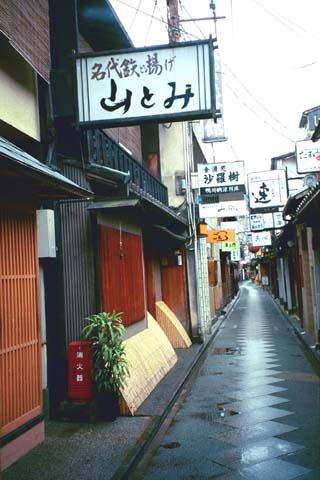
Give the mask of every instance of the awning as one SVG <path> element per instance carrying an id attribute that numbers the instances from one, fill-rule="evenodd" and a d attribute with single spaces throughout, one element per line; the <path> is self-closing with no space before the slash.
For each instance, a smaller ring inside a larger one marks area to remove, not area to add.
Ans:
<path id="1" fill-rule="evenodd" d="M 88 206 L 88 210 L 92 212 L 104 212 L 116 210 L 132 209 L 136 210 L 140 217 L 145 233 L 149 233 L 152 238 L 156 241 L 156 239 L 163 243 L 168 241 L 171 243 L 177 244 L 186 243 L 189 239 L 185 234 L 187 226 L 186 221 L 178 216 L 174 211 L 170 211 L 169 207 L 157 205 L 143 198 L 134 198 L 115 198 L 98 202 L 93 202 Z"/>
<path id="2" fill-rule="evenodd" d="M 92 203 L 88 206 L 88 210 L 93 211 L 101 211 L 113 209 L 119 209 L 137 207 L 139 204 L 139 199 L 127 199 L 111 200 L 111 199 L 107 201 L 97 202 Z"/>
<path id="3" fill-rule="evenodd" d="M 314 142 L 316 142 L 320 140 L 320 121 L 319 121 L 311 137 L 311 140 Z"/>
<path id="4" fill-rule="evenodd" d="M 83 188 L 68 178 L 44 164 L 40 162 L 4 138 L 0 136 L 0 177 L 1 187 L 6 193 L 14 189 L 16 193 L 32 193 L 34 197 L 44 200 L 82 197 L 86 198 L 94 196 L 92 192 Z"/>
<path id="5" fill-rule="evenodd" d="M 304 186 L 303 188 L 293 194 L 289 195 L 289 196 L 282 212 L 284 217 L 288 215 L 294 216 L 296 213 L 297 208 L 300 204 L 301 202 L 309 191 L 309 187 L 308 186 Z"/>
<path id="6" fill-rule="evenodd" d="M 94 50 L 101 51 L 113 49 L 133 48 L 132 42 L 111 4 L 105 0 L 79 0 L 78 5 L 79 27 L 82 34 L 90 43 Z"/>
<path id="7" fill-rule="evenodd" d="M 127 184 L 130 180 L 130 172 L 125 172 L 118 170 L 102 165 L 91 163 L 87 168 L 87 174 L 88 178 L 91 178 L 99 182 L 104 182 L 106 178 L 118 183 L 118 182 L 122 182 L 123 184 Z"/>
<path id="8" fill-rule="evenodd" d="M 167 228 L 161 225 L 158 225 L 154 224 L 156 225 L 151 225 L 151 227 L 155 232 L 159 232 L 161 234 L 178 243 L 186 243 L 190 238 L 184 235 L 180 235 L 173 232 Z"/>
<path id="9" fill-rule="evenodd" d="M 316 185 L 311 187 L 305 186 L 299 191 L 293 195 L 289 197 L 283 211 L 283 216 L 292 216 L 292 221 L 296 223 L 302 221 L 306 216 L 312 220 L 317 221 L 317 217 L 320 207 L 319 199 L 320 197 L 320 185 L 318 182 Z"/>
<path id="10" fill-rule="evenodd" d="M 155 223 L 160 224 L 166 224 L 171 223 L 185 227 L 189 224 L 186 219 L 180 216 L 173 210 L 169 207 L 156 200 L 152 197 L 148 198 L 145 196 L 140 197 L 113 198 L 107 199 L 103 201 L 93 203 L 87 208 L 90 210 L 108 210 L 118 208 L 123 208 L 134 207 L 140 210 L 144 213 L 158 219 Z M 159 221 L 161 219 L 164 221 Z"/>

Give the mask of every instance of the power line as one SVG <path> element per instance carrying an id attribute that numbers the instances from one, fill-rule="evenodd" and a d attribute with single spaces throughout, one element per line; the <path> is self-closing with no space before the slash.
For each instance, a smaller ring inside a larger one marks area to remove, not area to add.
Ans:
<path id="1" fill-rule="evenodd" d="M 183 26 L 182 27 L 180 23 L 179 29 L 181 33 L 183 36 L 184 40 L 193 40 L 191 39 L 201 40 L 201 38 L 191 33 L 186 31 Z"/>
<path id="2" fill-rule="evenodd" d="M 251 92 L 246 86 L 239 78 L 231 69 L 227 64 L 224 64 L 231 74 L 237 81 L 245 90 L 248 94 L 269 116 L 283 128 L 287 130 L 289 130 L 287 126 L 285 125 L 279 120 L 261 103 Z"/>
<path id="3" fill-rule="evenodd" d="M 202 38 L 206 38 L 206 37 L 198 24 L 199 23 L 194 20 L 193 21 L 194 25 L 196 26 L 202 36 Z M 191 15 L 187 9 L 184 5 L 183 6 L 180 0 L 180 5 L 182 10 L 183 9 L 191 20 L 192 20 L 192 16 Z"/>
<path id="4" fill-rule="evenodd" d="M 252 113 L 271 129 L 280 136 L 293 143 L 296 141 L 289 137 L 278 130 L 270 123 L 265 119 L 263 118 L 252 108 L 246 102 L 241 99 L 239 95 L 235 92 L 231 86 L 227 84 L 225 84 L 226 86 L 241 103 Z"/>
<path id="5" fill-rule="evenodd" d="M 230 148 L 231 150 L 234 154 L 236 159 L 238 160 L 240 157 L 237 153 L 233 145 L 234 144 L 229 143 Z"/>
<path id="6" fill-rule="evenodd" d="M 315 61 L 304 65 L 302 65 L 298 67 L 297 66 L 297 70 L 306 68 L 319 64 L 319 61 Z"/>
<path id="7" fill-rule="evenodd" d="M 157 5 L 157 0 L 154 0 L 154 5 L 152 14 L 148 29 L 146 33 L 145 40 L 144 44 L 146 45 L 147 40 L 148 36 L 149 35 L 153 20 L 154 20 L 154 16 Z"/>
<path id="8" fill-rule="evenodd" d="M 165 21 L 165 18 L 167 18 L 167 5 L 166 0 L 161 1 L 163 2 L 158 3 L 158 8 L 161 19 L 164 23 L 167 23 L 167 21 Z M 166 29 L 168 35 L 168 26 Z M 164 14 L 163 12 L 164 9 Z"/>
<path id="9" fill-rule="evenodd" d="M 163 23 L 167 26 L 168 26 L 168 22 L 161 19 L 145 11 L 140 9 L 139 12 L 140 13 L 162 23 Z M 115 0 L 119 3 L 124 5 L 129 8 L 136 10 L 138 9 L 134 6 L 129 4 L 123 0 Z"/>
<path id="10" fill-rule="evenodd" d="M 250 0 L 257 5 L 267 13 L 290 31 L 300 38 L 305 38 L 295 29 L 291 28 L 289 24 L 287 23 L 297 26 L 302 30 L 303 30 L 310 35 L 314 35 L 310 32 L 308 32 L 301 27 L 298 26 L 298 25 L 291 21 L 286 17 L 275 14 L 270 10 L 260 3 L 259 1 L 255 0 Z M 281 20 L 282 17 L 285 21 Z"/>
<path id="11" fill-rule="evenodd" d="M 127 33 L 129 33 L 131 28 L 132 28 L 134 22 L 136 18 L 137 14 L 140 10 L 140 5 L 141 7 L 142 0 L 140 0 L 135 12 L 133 18 L 127 31 Z"/>
<path id="12" fill-rule="evenodd" d="M 320 37 L 311 32 L 305 29 L 300 25 L 294 22 L 288 18 L 286 17 L 281 15 L 281 19 L 282 18 L 288 22 L 290 24 L 291 24 L 296 27 L 309 36 L 310 36 L 316 39 L 320 39 L 318 38 Z"/>
<path id="13" fill-rule="evenodd" d="M 156 21 L 161 23 L 165 25 L 166 30 L 168 30 L 169 26 L 168 22 L 164 20 L 159 18 L 153 14 L 151 14 L 143 10 L 139 9 L 138 12 L 139 13 L 146 16 L 151 18 L 153 20 L 151 21 Z M 132 9 L 136 10 L 138 9 L 134 6 L 129 4 L 123 0 L 114 0 L 121 4 L 127 7 Z M 197 36 L 185 30 L 182 31 L 186 33 L 185 34 L 190 36 L 197 40 L 199 40 L 201 39 Z"/>

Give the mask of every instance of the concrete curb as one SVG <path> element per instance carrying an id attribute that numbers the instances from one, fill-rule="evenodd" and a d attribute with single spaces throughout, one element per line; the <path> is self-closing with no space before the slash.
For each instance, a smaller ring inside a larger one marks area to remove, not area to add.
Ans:
<path id="1" fill-rule="evenodd" d="M 153 417 L 149 425 L 140 437 L 142 441 L 137 443 L 135 447 L 128 454 L 125 460 L 112 477 L 112 480 L 126 480 L 131 478 L 130 476 L 141 459 L 170 412 L 177 400 L 184 386 L 189 379 L 210 345 L 219 332 L 221 327 L 224 322 L 232 312 L 240 297 L 240 290 L 236 296 L 225 308 L 226 313 L 224 315 L 220 315 L 213 326 L 211 334 L 206 338 L 202 346 L 197 353 L 188 371 L 174 391 L 171 399 L 161 415 Z"/>
<path id="2" fill-rule="evenodd" d="M 313 348 L 312 347 L 312 343 L 309 339 L 308 335 L 305 334 L 305 332 L 297 322 L 283 309 L 279 303 L 274 297 L 270 291 L 269 294 L 273 301 L 276 306 L 286 320 L 292 328 L 294 333 L 302 344 L 306 351 L 317 363 L 317 366 L 320 370 L 320 352 Z"/>

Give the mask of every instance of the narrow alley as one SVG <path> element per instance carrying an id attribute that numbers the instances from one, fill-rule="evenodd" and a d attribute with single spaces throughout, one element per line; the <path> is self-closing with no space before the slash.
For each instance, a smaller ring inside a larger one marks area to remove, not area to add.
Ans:
<path id="1" fill-rule="evenodd" d="M 185 390 L 176 411 L 167 422 L 166 432 L 160 431 L 137 470 L 133 478 L 146 480 L 197 479 L 221 478 L 225 480 L 252 479 L 263 480 L 320 479 L 320 389 L 319 366 L 312 364 L 305 346 L 299 340 L 278 306 L 266 290 L 245 281 L 241 288 L 239 299 L 218 334 L 208 348 L 205 358 Z"/>

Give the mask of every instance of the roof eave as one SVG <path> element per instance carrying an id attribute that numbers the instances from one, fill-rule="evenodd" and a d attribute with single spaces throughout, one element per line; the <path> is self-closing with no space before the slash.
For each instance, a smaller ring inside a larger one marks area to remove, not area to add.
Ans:
<path id="1" fill-rule="evenodd" d="M 133 47 L 133 44 L 125 29 L 110 3 L 106 0 L 78 0 L 78 6 L 79 28 L 81 33 L 88 41 L 93 48 L 98 51 L 102 51 L 110 49 L 121 49 Z"/>

